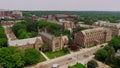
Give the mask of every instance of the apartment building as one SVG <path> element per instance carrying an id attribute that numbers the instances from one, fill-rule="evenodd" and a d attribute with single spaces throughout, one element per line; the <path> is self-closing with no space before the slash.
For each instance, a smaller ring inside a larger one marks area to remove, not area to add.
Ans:
<path id="1" fill-rule="evenodd" d="M 108 21 L 100 21 L 93 23 L 94 26 L 103 27 L 110 28 L 112 32 L 112 36 L 120 36 L 120 23 L 111 23 Z"/>
<path id="2" fill-rule="evenodd" d="M 96 45 L 101 43 L 106 42 L 110 40 L 111 40 L 111 34 L 112 34 L 110 29 L 100 27 L 100 28 L 87 29 L 79 32 L 75 34 L 74 38 L 74 42 L 79 45 L 83 46 L 88 47 L 92 45 Z"/>

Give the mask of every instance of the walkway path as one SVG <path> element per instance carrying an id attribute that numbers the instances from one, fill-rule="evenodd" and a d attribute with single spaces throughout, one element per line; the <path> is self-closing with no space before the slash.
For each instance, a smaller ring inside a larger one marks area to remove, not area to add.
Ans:
<path id="1" fill-rule="evenodd" d="M 95 59 L 92 60 L 95 60 L 98 64 L 98 68 L 111 68 L 111 67 Z"/>
<path id="2" fill-rule="evenodd" d="M 29 67 L 25 67 L 25 68 L 40 68 L 41 66 L 42 68 L 51 68 L 53 64 L 59 64 L 59 68 L 67 68 L 68 67 L 68 65 L 72 65 L 75 64 L 76 62 L 79 62 L 83 64 L 85 64 L 95 56 L 93 55 L 97 50 L 100 49 L 101 47 L 100 47 L 101 45 L 98 45 L 99 46 L 91 47 L 91 48 L 86 48 L 79 51 L 71 54 L 70 54 L 43 62 L 36 64 L 35 66 L 29 66 Z M 70 60 L 68 58 L 72 57 L 72 59 Z M 88 56 L 85 56 L 85 55 L 88 55 Z M 106 44 L 106 43 L 105 43 Z M 103 45 L 103 44 L 102 45 Z"/>
<path id="3" fill-rule="evenodd" d="M 42 55 L 46 60 L 50 60 L 41 50 L 40 52 Z"/>
<path id="4" fill-rule="evenodd" d="M 17 38 L 13 32 L 10 26 L 3 26 L 4 29 L 7 37 L 9 41 L 13 40 L 17 40 Z"/>

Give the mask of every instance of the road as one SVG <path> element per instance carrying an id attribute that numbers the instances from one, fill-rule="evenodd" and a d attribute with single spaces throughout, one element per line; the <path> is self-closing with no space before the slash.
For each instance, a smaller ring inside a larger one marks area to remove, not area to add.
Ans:
<path id="1" fill-rule="evenodd" d="M 53 64 L 59 64 L 59 68 L 67 68 L 69 64 L 70 65 L 73 65 L 77 63 L 75 62 L 81 62 L 79 63 L 85 64 L 95 56 L 93 55 L 97 50 L 101 48 L 100 46 L 102 45 L 99 45 L 94 47 L 89 48 L 85 48 L 80 50 L 80 51 L 70 54 L 60 57 L 53 59 L 40 63 L 39 63 L 36 65 L 28 67 L 24 67 L 27 68 L 51 68 Z M 72 56 L 72 59 L 67 59 L 70 58 L 71 58 Z M 105 45 L 107 44 L 106 42 Z"/>

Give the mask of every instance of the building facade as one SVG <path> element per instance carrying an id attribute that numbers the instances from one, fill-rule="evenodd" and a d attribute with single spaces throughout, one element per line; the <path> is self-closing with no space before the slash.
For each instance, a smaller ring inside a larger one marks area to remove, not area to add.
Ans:
<path id="1" fill-rule="evenodd" d="M 111 40 L 111 34 L 112 34 L 110 29 L 102 28 L 103 27 L 99 28 L 96 28 L 84 30 L 79 32 L 75 34 L 74 38 L 74 42 L 79 45 L 83 46 L 88 47 L 92 45 L 96 45 L 101 43 L 106 42 L 110 40 Z"/>
<path id="2" fill-rule="evenodd" d="M 78 18 L 78 16 L 77 15 L 65 14 L 54 14 L 52 15 L 45 15 L 42 17 L 46 19 L 46 20 L 59 21 L 63 20 L 68 21 L 77 20 Z"/>
<path id="3" fill-rule="evenodd" d="M 11 46 L 16 46 L 22 50 L 26 50 L 28 48 L 35 48 L 33 49 L 39 50 L 43 43 L 42 39 L 40 38 L 42 37 L 36 37 L 34 38 L 25 39 L 19 40 L 8 40 L 8 45 Z"/>
<path id="4" fill-rule="evenodd" d="M 49 34 L 45 32 L 41 32 L 40 35 L 42 38 L 43 42 L 47 45 L 49 49 L 53 51 L 57 51 L 62 49 L 64 45 L 68 44 L 68 38 L 66 36 L 62 36 L 62 35 L 58 37 L 56 37 L 53 35 Z"/>
<path id="5" fill-rule="evenodd" d="M 75 26 L 74 22 L 70 21 L 63 21 L 60 23 L 63 23 L 63 29 L 65 30 L 69 30 L 75 28 Z"/>
<path id="6" fill-rule="evenodd" d="M 0 18 L 4 18 L 2 19 L 7 18 L 11 19 L 16 18 L 22 18 L 22 12 L 20 11 L 16 11 L 4 10 L 0 10 Z"/>
<path id="7" fill-rule="evenodd" d="M 100 21 L 93 23 L 94 26 L 103 27 L 110 28 L 112 32 L 112 36 L 120 36 L 120 23 L 111 23 L 108 21 Z"/>

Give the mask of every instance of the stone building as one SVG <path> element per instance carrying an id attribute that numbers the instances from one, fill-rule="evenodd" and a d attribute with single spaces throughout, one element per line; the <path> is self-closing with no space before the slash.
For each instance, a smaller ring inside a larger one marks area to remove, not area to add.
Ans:
<path id="1" fill-rule="evenodd" d="M 95 26 L 103 27 L 110 28 L 112 32 L 112 36 L 120 36 L 120 23 L 111 23 L 108 21 L 99 21 L 92 24 Z"/>
<path id="2" fill-rule="evenodd" d="M 35 48 L 33 49 L 40 50 L 38 49 L 42 46 L 43 42 L 41 38 L 42 37 L 34 37 L 36 38 L 31 38 L 19 40 L 8 40 L 8 46 L 16 46 L 22 50 L 24 50 L 28 48 Z"/>
<path id="3" fill-rule="evenodd" d="M 15 46 L 21 49 L 22 50 L 24 50 L 28 48 L 33 48 L 37 50 L 40 50 L 38 49 L 42 46 L 43 42 L 41 38 L 42 37 L 37 37 L 24 39 L 19 39 L 21 40 L 17 39 L 17 38 L 14 34 L 11 28 L 11 26 L 7 25 L 3 26 L 3 27 L 5 31 L 6 37 L 7 35 L 8 42 L 8 46 Z"/>
<path id="4" fill-rule="evenodd" d="M 49 50 L 56 51 L 61 50 L 65 44 L 66 45 L 68 42 L 68 38 L 66 36 L 62 36 L 62 34 L 60 37 L 56 37 L 53 35 L 49 34 L 46 32 L 41 32 L 40 35 L 41 36 L 43 41 L 48 47 L 49 48 L 51 49 Z"/>
<path id="5" fill-rule="evenodd" d="M 102 28 L 96 28 L 84 30 L 79 32 L 75 34 L 74 39 L 75 43 L 82 46 L 88 47 L 92 45 L 96 45 L 101 43 L 106 42 L 110 40 L 111 40 L 111 30 L 109 29 L 104 28 L 100 27 Z"/>
<path id="6" fill-rule="evenodd" d="M 75 28 L 75 26 L 74 22 L 70 21 L 62 21 L 64 30 L 67 30 Z"/>

